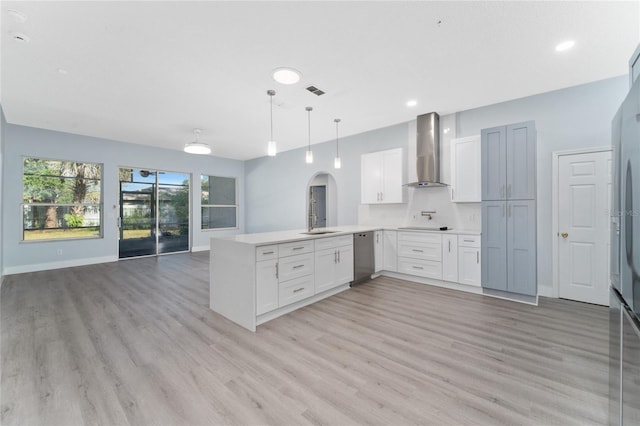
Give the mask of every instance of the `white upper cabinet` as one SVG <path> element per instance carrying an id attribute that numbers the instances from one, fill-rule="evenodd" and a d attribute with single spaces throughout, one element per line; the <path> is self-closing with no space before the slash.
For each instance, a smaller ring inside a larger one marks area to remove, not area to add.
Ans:
<path id="1" fill-rule="evenodd" d="M 452 202 L 481 202 L 481 142 L 480 135 L 475 136 L 455 139 L 451 140 L 451 198 Z"/>
<path id="2" fill-rule="evenodd" d="M 400 203 L 404 203 L 404 189 L 402 185 L 403 175 L 403 161 L 402 148 L 395 149 L 365 154 L 361 155 L 361 200 L 362 204 L 377 204 Z"/>

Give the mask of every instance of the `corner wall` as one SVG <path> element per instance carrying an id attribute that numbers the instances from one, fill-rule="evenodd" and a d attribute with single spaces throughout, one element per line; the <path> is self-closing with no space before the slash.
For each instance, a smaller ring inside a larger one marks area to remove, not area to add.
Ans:
<path id="1" fill-rule="evenodd" d="M 4 182 L 3 170 L 5 134 L 6 121 L 2 107 L 0 104 L 0 288 L 4 278 L 4 268 L 3 243 L 4 239 L 3 226 L 3 219 L 4 215 L 1 207 L 4 194 L 4 190 L 3 186 Z"/>

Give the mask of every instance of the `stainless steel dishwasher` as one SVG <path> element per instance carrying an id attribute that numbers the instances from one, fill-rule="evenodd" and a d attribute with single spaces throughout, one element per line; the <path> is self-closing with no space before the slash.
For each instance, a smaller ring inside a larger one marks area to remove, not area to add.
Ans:
<path id="1" fill-rule="evenodd" d="M 360 284 L 365 281 L 369 280 L 374 272 L 374 264 L 375 260 L 374 253 L 374 231 L 369 232 L 355 233 L 354 236 L 354 280 L 351 285 L 355 285 Z"/>

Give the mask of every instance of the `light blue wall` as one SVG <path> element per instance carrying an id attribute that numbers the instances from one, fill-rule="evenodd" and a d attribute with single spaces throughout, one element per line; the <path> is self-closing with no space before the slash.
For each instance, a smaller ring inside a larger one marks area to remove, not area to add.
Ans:
<path id="1" fill-rule="evenodd" d="M 179 151 L 162 149 L 35 128 L 6 124 L 4 136 L 4 170 L 7 184 L 2 195 L 2 221 L 4 228 L 2 241 L 4 257 L 4 274 L 117 259 L 118 245 L 117 237 L 118 171 L 120 166 L 136 167 L 190 173 L 195 181 L 195 188 L 199 189 L 199 175 L 204 174 L 234 177 L 238 179 L 240 211 L 240 229 L 236 231 L 200 231 L 200 200 L 198 190 L 192 200 L 192 245 L 197 249 L 208 249 L 210 237 L 244 231 L 243 210 L 244 204 L 244 162 L 207 156 L 194 156 Z M 20 205 L 22 198 L 22 160 L 24 156 L 103 163 L 104 238 L 97 239 L 39 242 L 21 242 L 22 219 Z M 56 253 L 62 249 L 62 256 Z"/>
<path id="2" fill-rule="evenodd" d="M 611 121 L 628 90 L 628 76 L 622 76 L 597 82 L 546 93 L 458 113 L 457 118 L 457 134 L 461 137 L 480 133 L 480 129 L 530 120 L 534 120 L 537 131 L 537 223 L 538 257 L 538 286 L 546 294 L 551 294 L 553 276 L 552 249 L 555 239 L 552 233 L 552 153 L 558 151 L 607 146 L 611 144 Z"/>
<path id="3" fill-rule="evenodd" d="M 317 172 L 328 172 L 335 178 L 337 186 L 337 226 L 357 224 L 358 207 L 360 200 L 360 154 L 407 146 L 408 129 L 406 123 L 340 139 L 340 154 L 343 168 L 335 170 L 333 165 L 336 149 L 335 141 L 312 145 L 314 164 L 305 164 L 306 147 L 280 153 L 275 157 L 263 157 L 245 162 L 246 180 L 246 232 L 259 232 L 290 229 L 301 229 L 306 227 L 306 192 L 309 181 Z M 343 126 L 349 125 L 343 121 Z"/>
<path id="4" fill-rule="evenodd" d="M 6 122 L 3 110 L 1 104 L 0 106 L 0 207 L 3 203 L 2 201 L 4 193 L 3 186 L 4 179 L 3 176 L 3 166 L 5 138 L 5 132 Z M 3 265 L 4 265 L 3 246 L 2 242 L 4 241 L 3 226 L 3 212 L 1 206 L 0 208 L 0 285 L 2 284 L 4 273 Z"/>

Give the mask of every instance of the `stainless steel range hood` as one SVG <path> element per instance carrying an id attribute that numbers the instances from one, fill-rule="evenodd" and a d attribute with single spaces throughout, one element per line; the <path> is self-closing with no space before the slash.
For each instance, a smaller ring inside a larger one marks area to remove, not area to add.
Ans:
<path id="1" fill-rule="evenodd" d="M 408 183 L 407 186 L 422 188 L 431 187 L 441 187 L 447 185 L 440 182 L 440 141 L 439 114 L 432 112 L 427 114 L 419 115 L 417 119 L 417 182 Z"/>

